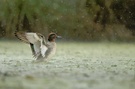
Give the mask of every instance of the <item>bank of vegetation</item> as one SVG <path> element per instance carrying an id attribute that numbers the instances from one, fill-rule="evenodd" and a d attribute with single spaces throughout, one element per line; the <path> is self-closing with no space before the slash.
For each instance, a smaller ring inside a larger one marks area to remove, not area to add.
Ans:
<path id="1" fill-rule="evenodd" d="M 9 38 L 14 37 L 14 33 L 16 30 L 19 31 L 21 30 L 26 31 L 31 31 L 43 33 L 45 35 L 52 31 L 62 35 L 65 39 L 87 40 L 108 40 L 112 41 L 119 40 L 117 41 L 135 40 L 135 36 L 134 38 L 135 32 L 135 1 L 133 0 L 11 0 L 0 0 L 0 38 L 5 37 Z"/>

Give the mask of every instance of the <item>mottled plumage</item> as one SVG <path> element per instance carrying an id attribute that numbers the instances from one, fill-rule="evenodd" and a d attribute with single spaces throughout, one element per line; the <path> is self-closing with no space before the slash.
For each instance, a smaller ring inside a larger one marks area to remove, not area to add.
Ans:
<path id="1" fill-rule="evenodd" d="M 39 33 L 29 32 L 15 32 L 15 36 L 22 41 L 26 43 L 30 44 L 31 50 L 33 55 L 36 59 L 37 60 L 47 60 L 49 59 L 55 54 L 56 50 L 56 45 L 55 40 L 56 38 L 60 38 L 60 36 L 58 36 L 54 33 L 50 33 L 48 37 L 48 41 L 46 41 L 44 36 L 43 35 Z"/>

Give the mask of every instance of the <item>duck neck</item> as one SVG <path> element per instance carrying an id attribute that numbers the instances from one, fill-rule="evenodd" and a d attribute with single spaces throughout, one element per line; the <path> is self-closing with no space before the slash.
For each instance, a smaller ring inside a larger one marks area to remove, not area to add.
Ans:
<path id="1" fill-rule="evenodd" d="M 55 42 L 54 38 L 53 40 L 48 40 L 48 42 Z"/>

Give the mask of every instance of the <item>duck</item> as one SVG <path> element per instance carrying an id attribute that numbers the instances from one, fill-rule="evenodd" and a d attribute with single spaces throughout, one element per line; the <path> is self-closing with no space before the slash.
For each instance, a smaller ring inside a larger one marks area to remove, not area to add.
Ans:
<path id="1" fill-rule="evenodd" d="M 56 52 L 56 41 L 55 43 L 56 38 L 62 38 L 62 37 L 57 35 L 57 34 L 53 32 L 49 33 L 48 38 L 46 41 L 45 36 L 39 33 L 33 32 L 28 32 L 16 31 L 15 34 L 16 37 L 20 40 L 30 45 L 30 46 L 32 53 L 33 56 L 36 60 L 41 61 L 46 61 L 52 58 L 52 56 L 54 56 Z"/>

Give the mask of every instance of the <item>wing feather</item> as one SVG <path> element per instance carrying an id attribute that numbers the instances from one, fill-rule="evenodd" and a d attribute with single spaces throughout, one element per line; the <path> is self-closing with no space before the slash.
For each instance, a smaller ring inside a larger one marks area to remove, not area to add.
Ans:
<path id="1" fill-rule="evenodd" d="M 45 54 L 48 48 L 42 43 L 45 43 L 41 41 L 41 47 L 40 45 L 41 52 L 41 54 L 44 58 L 45 56 Z"/>
<path id="2" fill-rule="evenodd" d="M 31 50 L 34 57 L 35 52 L 36 54 L 34 47 L 34 46 L 31 42 L 30 44 Z"/>
<path id="3" fill-rule="evenodd" d="M 45 38 L 42 34 L 38 33 L 30 32 L 26 33 L 28 32 L 15 32 L 15 36 L 19 39 L 26 43 L 29 43 L 32 51 L 33 56 L 37 58 L 38 58 L 39 55 L 43 55 L 41 56 L 45 57 L 45 54 L 48 48 L 47 49 Z"/>
<path id="4" fill-rule="evenodd" d="M 26 43 L 30 43 L 28 39 L 26 37 L 25 32 L 15 32 L 15 36 L 20 40 Z"/>
<path id="5" fill-rule="evenodd" d="M 41 40 L 41 38 L 35 33 L 25 33 L 26 37 L 30 43 L 34 44 L 35 43 Z"/>

